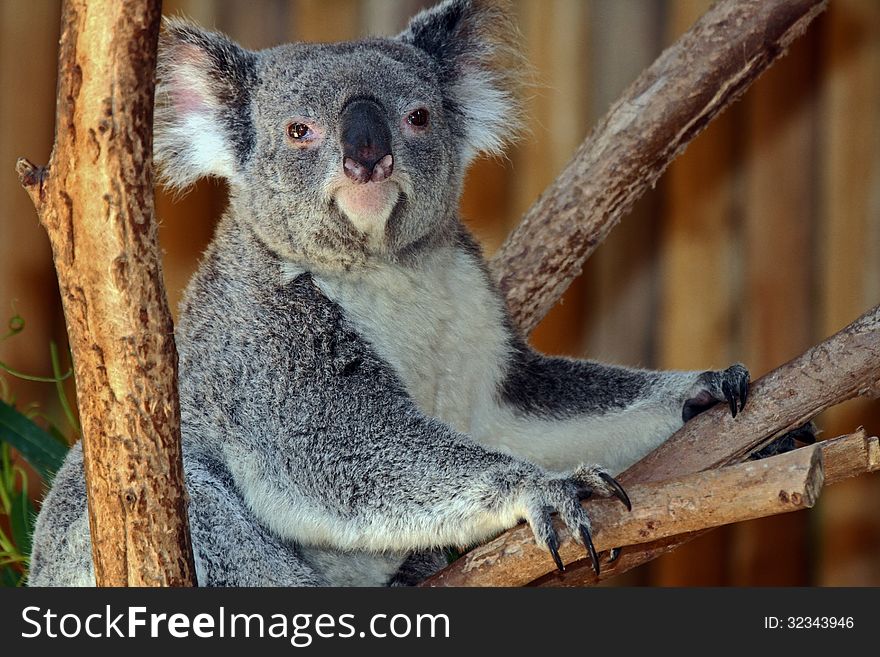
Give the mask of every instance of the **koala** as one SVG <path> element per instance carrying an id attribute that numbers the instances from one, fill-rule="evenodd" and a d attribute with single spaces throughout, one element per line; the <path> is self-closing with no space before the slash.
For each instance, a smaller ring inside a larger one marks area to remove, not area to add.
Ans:
<path id="1" fill-rule="evenodd" d="M 505 4 L 485 0 L 449 0 L 417 15 L 399 36 L 331 44 L 289 44 L 255 52 L 179 19 L 166 22 L 161 40 L 154 155 L 167 185 L 183 189 L 205 175 L 228 180 L 229 205 L 185 295 L 176 332 L 179 355 L 183 456 L 198 585 L 373 586 L 415 583 L 441 566 L 441 548 L 473 545 L 524 520 L 561 569 L 551 514 L 556 511 L 600 570 L 584 500 L 591 495 L 630 500 L 613 476 L 643 457 L 694 415 L 721 401 L 736 415 L 748 398 L 749 373 L 740 363 L 719 371 L 651 371 L 538 354 L 514 328 L 477 244 L 460 220 L 458 206 L 466 169 L 477 155 L 501 153 L 515 124 L 516 35 Z M 30 578 L 31 585 L 94 585 L 81 448 L 75 446 L 55 479 L 36 522 Z"/>

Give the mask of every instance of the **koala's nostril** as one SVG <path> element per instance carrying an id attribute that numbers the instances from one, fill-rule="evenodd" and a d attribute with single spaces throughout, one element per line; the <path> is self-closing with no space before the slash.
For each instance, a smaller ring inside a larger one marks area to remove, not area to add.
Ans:
<path id="1" fill-rule="evenodd" d="M 393 157 L 391 154 L 387 154 L 375 165 L 372 172 L 371 179 L 374 182 L 380 182 L 388 178 L 393 171 Z"/>
<path id="2" fill-rule="evenodd" d="M 366 183 L 371 179 L 372 171 L 368 170 L 364 165 L 349 157 L 345 157 L 343 163 L 343 168 L 347 177 L 356 182 L 361 183 Z"/>

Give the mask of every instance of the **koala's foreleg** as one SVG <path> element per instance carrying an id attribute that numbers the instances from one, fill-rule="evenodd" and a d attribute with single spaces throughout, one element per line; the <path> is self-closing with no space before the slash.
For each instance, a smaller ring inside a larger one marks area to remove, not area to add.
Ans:
<path id="1" fill-rule="evenodd" d="M 689 419 L 719 402 L 728 404 L 733 415 L 743 408 L 748 394 L 749 372 L 739 363 L 721 371 L 686 372 L 641 370 L 601 364 L 591 361 L 546 357 L 522 346 L 512 358 L 494 405 L 483 412 L 475 423 L 474 435 L 485 444 L 551 469 L 568 470 L 582 463 L 598 463 L 614 473 L 624 470 L 663 442 Z"/>
<path id="2" fill-rule="evenodd" d="M 592 494 L 617 497 L 628 504 L 625 493 L 609 474 L 600 468 L 583 467 L 568 475 L 549 473 L 533 464 L 484 448 L 438 421 L 422 416 L 406 397 L 383 399 L 383 407 L 373 406 L 368 400 L 349 397 L 346 407 L 322 418 L 334 424 L 302 428 L 290 441 L 278 441 L 275 455 L 255 454 L 253 449 L 229 454 L 237 483 L 250 507 L 275 535 L 307 545 L 345 550 L 406 551 L 454 545 L 469 546 L 514 525 L 523 518 L 530 523 L 538 542 L 557 557 L 558 540 L 549 515 L 556 510 L 594 558 L 589 518 L 579 501 Z"/>

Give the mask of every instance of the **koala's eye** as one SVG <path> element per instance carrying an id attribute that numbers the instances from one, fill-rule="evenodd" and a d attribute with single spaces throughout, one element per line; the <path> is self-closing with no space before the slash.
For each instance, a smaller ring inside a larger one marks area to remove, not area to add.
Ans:
<path id="1" fill-rule="evenodd" d="M 293 122 L 287 126 L 287 133 L 290 138 L 294 140 L 301 140 L 309 135 L 310 129 L 306 124 Z"/>
<path id="2" fill-rule="evenodd" d="M 406 119 L 409 124 L 415 127 L 425 127 L 428 123 L 429 114 L 427 109 L 420 108 L 411 112 Z"/>

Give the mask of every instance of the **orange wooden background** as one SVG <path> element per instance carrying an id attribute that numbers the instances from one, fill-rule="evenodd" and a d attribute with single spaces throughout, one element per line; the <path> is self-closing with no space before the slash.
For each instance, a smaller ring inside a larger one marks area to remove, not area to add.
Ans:
<path id="1" fill-rule="evenodd" d="M 831 0 L 831 7 L 781 61 L 687 150 L 657 187 L 613 233 L 532 339 L 541 350 L 658 368 L 709 368 L 744 360 L 755 377 L 794 356 L 880 302 L 880 0 Z M 518 0 L 514 7 L 535 79 L 527 98 L 528 120 L 509 129 L 526 135 L 506 160 L 480 161 L 472 168 L 463 204 L 463 214 L 490 253 L 565 163 L 595 121 L 629 82 L 709 6 L 708 0 Z M 27 372 L 48 373 L 48 341 L 63 338 L 64 327 L 47 241 L 12 170 L 17 155 L 45 163 L 51 148 L 59 3 L 54 0 L 3 0 L 0 4 L 0 328 L 16 311 L 28 321 L 25 333 L 0 345 L 0 360 Z M 880 476 L 874 475 L 827 489 L 814 510 L 721 529 L 621 579 L 617 583 L 666 585 L 880 585 Z M 325 41 L 395 33 L 424 1 L 399 0 L 165 0 L 165 14 L 184 14 L 204 25 L 219 28 L 251 49 L 291 40 Z M 174 307 L 224 205 L 223 185 L 206 181 L 181 200 L 157 196 L 168 293 Z M 880 403 L 851 402 L 819 418 L 826 438 L 861 426 L 880 432 Z M 7 378 L 20 401 L 37 401 L 55 413 L 52 387 Z"/>

